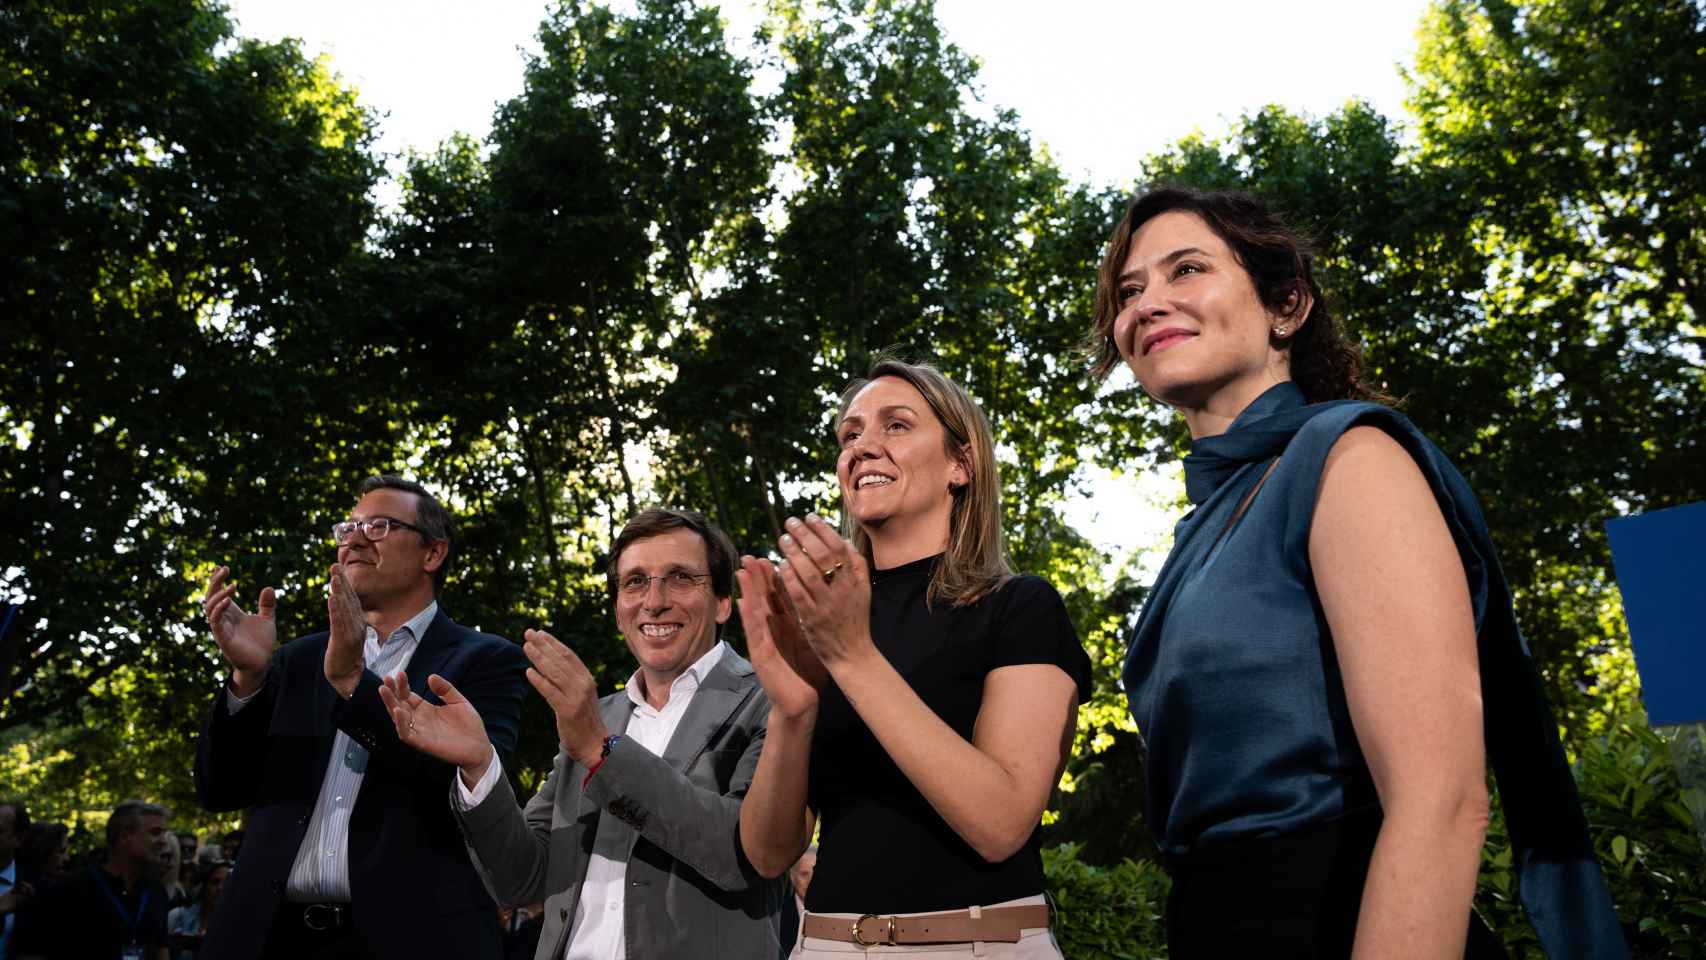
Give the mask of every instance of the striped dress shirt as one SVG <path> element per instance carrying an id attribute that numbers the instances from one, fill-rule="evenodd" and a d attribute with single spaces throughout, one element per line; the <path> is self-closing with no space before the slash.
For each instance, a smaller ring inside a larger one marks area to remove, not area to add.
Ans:
<path id="1" fill-rule="evenodd" d="M 332 752 L 311 817 L 286 885 L 286 899 L 295 902 L 349 902 L 348 835 L 350 818 L 365 772 L 369 752 L 340 729 L 335 735 Z M 369 625 L 364 644 L 364 666 L 382 678 L 405 669 L 438 608 L 436 600 L 397 629 L 381 644 L 376 630 Z M 227 692 L 229 709 L 233 713 L 246 702 Z"/>

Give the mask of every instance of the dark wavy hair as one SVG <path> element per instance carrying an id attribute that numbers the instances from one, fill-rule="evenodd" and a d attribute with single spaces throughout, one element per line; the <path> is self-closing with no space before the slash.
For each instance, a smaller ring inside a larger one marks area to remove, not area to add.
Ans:
<path id="1" fill-rule="evenodd" d="M 1316 252 L 1311 242 L 1269 211 L 1261 201 L 1240 191 L 1203 192 L 1177 187 L 1158 187 L 1134 199 L 1111 235 L 1098 274 L 1093 323 L 1085 345 L 1094 378 L 1102 381 L 1122 360 L 1112 335 L 1118 312 L 1118 277 L 1129 254 L 1133 236 L 1146 222 L 1161 214 L 1178 211 L 1195 214 L 1228 245 L 1252 282 L 1259 301 L 1277 316 L 1303 321 L 1294 335 L 1274 341 L 1277 348 L 1289 353 L 1290 375 L 1310 403 L 1347 398 L 1392 403 L 1391 398 L 1365 380 L 1365 364 L 1359 347 L 1346 336 L 1312 273 Z M 1292 316 L 1303 299 L 1306 293 L 1309 310 L 1301 319 Z"/>

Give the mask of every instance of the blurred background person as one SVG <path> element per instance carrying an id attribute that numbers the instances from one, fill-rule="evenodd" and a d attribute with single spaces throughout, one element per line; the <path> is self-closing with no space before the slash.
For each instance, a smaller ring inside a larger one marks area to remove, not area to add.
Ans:
<path id="1" fill-rule="evenodd" d="M 235 867 L 244 841 L 245 831 L 241 829 L 234 829 L 224 835 L 218 848 L 220 857 L 226 863 Z"/>
<path id="2" fill-rule="evenodd" d="M 4 801 L 0 803 L 0 960 L 6 960 L 8 948 L 18 911 L 33 897 L 35 878 L 21 869 L 18 856 L 31 825 L 26 807 L 20 802 Z"/>
<path id="3" fill-rule="evenodd" d="M 198 957 L 207 928 L 231 868 L 225 863 L 215 863 L 203 868 L 199 883 L 195 885 L 193 897 L 189 903 L 172 909 L 167 918 L 168 945 L 173 960 L 194 960 Z"/>
<path id="4" fill-rule="evenodd" d="M 34 821 L 30 826 L 17 853 L 20 874 L 29 878 L 43 890 L 63 879 L 69 866 L 69 828 L 65 823 Z"/>
<path id="5" fill-rule="evenodd" d="M 20 917 L 7 960 L 100 960 L 135 957 L 144 960 L 167 960 L 165 931 L 167 911 L 165 891 L 159 880 L 170 849 L 176 844 L 166 825 L 170 813 L 162 805 L 128 800 L 116 806 L 106 823 L 106 851 L 101 861 L 70 872 L 64 880 L 39 895 Z"/>
<path id="6" fill-rule="evenodd" d="M 168 911 L 191 903 L 193 882 L 185 882 L 181 857 L 181 848 L 175 835 L 167 837 L 163 847 L 160 880 L 165 893 Z"/>
<path id="7" fill-rule="evenodd" d="M 184 831 L 177 834 L 177 840 L 179 848 L 180 881 L 189 886 L 201 873 L 201 866 L 198 861 L 199 845 L 197 836 L 194 832 Z"/>

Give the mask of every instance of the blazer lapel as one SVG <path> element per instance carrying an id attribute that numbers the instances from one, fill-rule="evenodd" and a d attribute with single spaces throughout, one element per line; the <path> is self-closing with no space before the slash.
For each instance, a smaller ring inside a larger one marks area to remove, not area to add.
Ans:
<path id="1" fill-rule="evenodd" d="M 412 691 L 436 700 L 436 695 L 430 695 L 426 680 L 433 673 L 443 673 L 443 669 L 457 645 L 462 641 L 463 629 L 448 617 L 441 606 L 427 627 L 405 669 L 405 675 Z"/>
<path id="2" fill-rule="evenodd" d="M 728 722 L 737 709 L 752 693 L 755 685 L 751 665 L 729 648 L 699 687 L 675 731 L 662 757 L 677 771 L 686 772 L 716 735 Z"/>

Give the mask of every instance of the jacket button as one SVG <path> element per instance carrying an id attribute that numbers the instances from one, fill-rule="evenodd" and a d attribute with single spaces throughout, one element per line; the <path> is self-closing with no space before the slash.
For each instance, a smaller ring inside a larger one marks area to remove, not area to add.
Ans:
<path id="1" fill-rule="evenodd" d="M 569 911 L 567 907 L 560 908 L 560 919 L 568 919 Z"/>
<path id="2" fill-rule="evenodd" d="M 310 815 L 303 815 L 297 818 L 297 825 L 305 827 L 310 823 Z"/>
<path id="3" fill-rule="evenodd" d="M 273 880 L 270 886 L 275 893 L 282 895 L 285 891 L 286 885 L 284 881 L 280 880 Z"/>

